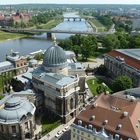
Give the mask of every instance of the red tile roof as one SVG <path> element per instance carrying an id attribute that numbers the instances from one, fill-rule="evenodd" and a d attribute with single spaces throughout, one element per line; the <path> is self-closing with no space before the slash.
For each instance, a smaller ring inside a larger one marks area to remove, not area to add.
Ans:
<path id="1" fill-rule="evenodd" d="M 140 112 L 139 110 L 140 106 L 140 102 L 134 101 L 133 102 L 129 100 L 125 99 L 110 95 L 101 94 L 95 102 L 98 105 L 95 107 L 92 105 L 87 106 L 86 109 L 87 110 L 82 111 L 77 117 L 75 121 L 76 125 L 78 122 L 78 120 L 82 120 L 84 126 L 85 125 L 92 124 L 98 130 L 102 128 L 103 126 L 103 122 L 106 120 L 108 120 L 108 122 L 104 127 L 106 131 L 112 134 L 119 134 L 123 140 L 128 140 L 126 139 L 131 138 L 136 140 L 140 139 Z M 119 124 L 123 125 L 121 126 L 123 127 L 118 130 L 116 129 Z M 123 114 L 124 112 L 128 112 L 128 116 L 124 117 Z M 90 120 L 91 116 L 93 116 L 94 114 L 95 118 L 94 120 Z M 136 126 L 138 125 L 139 127 Z"/>
<path id="2" fill-rule="evenodd" d="M 122 53 L 117 51 L 118 50 L 114 50 L 106 54 L 113 57 L 119 57 L 124 58 L 124 60 L 126 64 L 139 70 L 140 70 L 140 60 L 138 60 L 134 58 Z"/>

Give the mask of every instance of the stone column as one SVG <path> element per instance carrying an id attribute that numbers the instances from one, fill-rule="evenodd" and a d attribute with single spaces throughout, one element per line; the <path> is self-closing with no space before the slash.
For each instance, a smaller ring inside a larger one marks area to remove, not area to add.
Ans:
<path id="1" fill-rule="evenodd" d="M 19 128 L 20 126 L 20 132 L 21 140 L 25 140 L 25 136 L 22 124 L 20 124 Z"/>
<path id="2" fill-rule="evenodd" d="M 33 138 L 34 137 L 34 133 L 33 128 L 32 120 L 29 121 L 30 125 L 31 137 Z"/>

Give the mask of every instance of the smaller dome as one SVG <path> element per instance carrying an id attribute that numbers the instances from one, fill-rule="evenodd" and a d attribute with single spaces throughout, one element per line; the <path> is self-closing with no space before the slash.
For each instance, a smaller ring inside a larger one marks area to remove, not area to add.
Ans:
<path id="1" fill-rule="evenodd" d="M 65 51 L 60 47 L 58 46 L 51 46 L 53 47 L 49 47 L 46 51 L 44 56 L 43 65 L 47 67 L 53 67 L 66 66 L 67 62 L 67 59 Z"/>
<path id="2" fill-rule="evenodd" d="M 25 117 L 29 115 L 28 114 L 34 115 L 35 109 L 36 109 L 34 105 L 32 104 L 34 103 L 32 103 L 27 100 L 23 98 L 17 97 L 11 97 L 10 99 L 6 101 L 5 106 L 4 108 L 0 109 L 0 123 L 7 123 L 5 124 L 12 123 L 19 123 L 22 119 L 25 115 Z"/>
<path id="3" fill-rule="evenodd" d="M 19 97 L 15 97 L 10 99 L 5 103 L 5 108 L 10 108 L 15 107 L 19 105 L 20 105 L 21 101 L 21 98 Z"/>

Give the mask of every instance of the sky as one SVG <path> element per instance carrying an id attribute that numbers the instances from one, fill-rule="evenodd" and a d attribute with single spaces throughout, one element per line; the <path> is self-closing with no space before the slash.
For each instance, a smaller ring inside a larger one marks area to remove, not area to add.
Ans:
<path id="1" fill-rule="evenodd" d="M 49 3 L 64 4 L 140 4 L 140 0 L 0 0 L 0 4 L 19 4 L 26 3 L 24 4 L 29 3 L 47 3 L 45 4 Z"/>

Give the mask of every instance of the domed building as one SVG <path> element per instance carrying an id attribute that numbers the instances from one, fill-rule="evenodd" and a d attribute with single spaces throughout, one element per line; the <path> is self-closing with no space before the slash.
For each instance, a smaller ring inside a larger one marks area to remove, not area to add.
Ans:
<path id="1" fill-rule="evenodd" d="M 45 53 L 43 63 L 44 68 L 46 72 L 58 73 L 62 73 L 63 74 L 68 75 L 67 60 L 67 58 L 64 50 L 60 47 L 56 45 L 56 46 L 49 47 Z"/>
<path id="2" fill-rule="evenodd" d="M 33 73 L 33 78 L 32 80 L 34 88 L 38 95 L 41 99 L 40 104 L 37 108 L 38 111 L 45 110 L 50 116 L 52 113 L 52 117 L 57 115 L 61 118 L 62 122 L 66 123 L 67 122 L 76 116 L 80 110 L 81 106 L 83 105 L 84 99 L 84 92 L 80 92 L 80 94 L 79 95 L 80 88 L 79 83 L 79 79 L 78 75 L 74 75 L 74 76 L 68 74 L 68 68 L 67 57 L 65 51 L 55 43 L 55 45 L 48 48 L 45 53 L 44 57 L 43 64 L 36 69 Z"/>
<path id="3" fill-rule="evenodd" d="M 3 140 L 23 140 L 27 138 L 30 139 L 34 139 L 35 124 L 35 120 L 34 116 L 36 108 L 33 103 L 32 103 L 25 98 L 11 96 L 7 96 L 9 97 L 5 97 L 2 101 L 1 99 L 0 110 L 0 135 Z"/>

